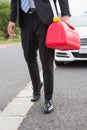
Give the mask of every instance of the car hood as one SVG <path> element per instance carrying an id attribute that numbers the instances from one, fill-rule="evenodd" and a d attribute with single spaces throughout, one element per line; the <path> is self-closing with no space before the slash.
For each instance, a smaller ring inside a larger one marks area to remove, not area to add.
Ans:
<path id="1" fill-rule="evenodd" d="M 75 27 L 75 28 L 79 34 L 80 38 L 87 38 L 87 26 L 82 26 L 84 27 Z"/>

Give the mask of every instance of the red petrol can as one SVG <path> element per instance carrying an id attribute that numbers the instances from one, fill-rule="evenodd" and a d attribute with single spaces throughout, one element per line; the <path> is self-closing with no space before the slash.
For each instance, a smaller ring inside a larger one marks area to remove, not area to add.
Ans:
<path id="1" fill-rule="evenodd" d="M 64 51 L 62 50 L 79 50 L 80 48 L 80 38 L 78 33 L 74 27 L 63 22 L 64 21 L 59 21 L 57 22 L 53 22 L 48 28 L 46 38 L 46 46 L 49 48 L 51 48 L 60 50 Z"/>

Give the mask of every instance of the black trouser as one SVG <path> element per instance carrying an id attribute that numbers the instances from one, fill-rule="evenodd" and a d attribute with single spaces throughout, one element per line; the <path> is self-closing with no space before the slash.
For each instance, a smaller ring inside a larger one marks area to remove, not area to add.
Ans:
<path id="1" fill-rule="evenodd" d="M 36 12 L 35 12 L 31 14 L 27 14 L 23 13 L 23 19 L 21 29 L 22 46 L 24 51 L 24 55 L 27 62 L 31 78 L 32 81 L 34 94 L 37 94 L 39 88 L 38 88 L 40 85 L 40 79 L 39 70 L 37 62 L 37 50 L 39 47 L 39 52 L 42 65 L 43 72 L 44 86 L 45 99 L 48 100 L 50 100 L 52 98 L 53 90 L 53 66 L 54 54 L 54 50 L 52 49 L 48 49 L 45 45 L 46 32 L 48 27 L 48 26 L 43 24 L 40 20 Z"/>

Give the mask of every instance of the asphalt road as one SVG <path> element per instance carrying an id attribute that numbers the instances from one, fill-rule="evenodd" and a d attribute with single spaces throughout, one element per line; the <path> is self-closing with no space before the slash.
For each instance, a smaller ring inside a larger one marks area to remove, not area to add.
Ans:
<path id="1" fill-rule="evenodd" d="M 53 100 L 55 108 L 53 113 L 45 115 L 43 111 L 44 96 L 43 89 L 41 95 L 41 99 L 37 102 L 33 104 L 33 105 L 25 117 L 18 130 L 87 130 L 87 62 L 75 62 L 77 63 L 73 63 L 67 64 L 63 66 L 56 67 L 54 73 L 54 91 Z M 17 46 L 10 47 L 8 48 L 0 49 L 0 110 L 2 111 L 11 100 L 19 93 L 30 80 L 30 79 L 26 63 L 24 59 L 22 50 L 21 45 L 17 45 Z M 40 67 L 41 69 L 41 64 Z"/>
<path id="2" fill-rule="evenodd" d="M 6 107 L 8 103 L 12 101 L 13 97 L 14 99 L 18 93 L 27 85 L 30 80 L 30 77 L 28 71 L 27 65 L 25 61 L 21 45 L 19 43 L 18 45 L 14 45 L 10 47 L 1 48 L 0 51 L 0 111 L 1 111 Z"/>
<path id="3" fill-rule="evenodd" d="M 43 91 L 42 92 L 42 96 L 39 102 L 35 103 L 29 111 L 26 118 L 24 120 L 20 126 L 18 130 L 87 130 L 87 63 L 83 62 L 84 63 L 73 63 L 59 67 L 55 69 L 54 78 L 55 82 L 54 86 L 54 94 L 53 99 L 55 108 L 53 113 L 45 115 L 43 111 L 44 96 Z"/>

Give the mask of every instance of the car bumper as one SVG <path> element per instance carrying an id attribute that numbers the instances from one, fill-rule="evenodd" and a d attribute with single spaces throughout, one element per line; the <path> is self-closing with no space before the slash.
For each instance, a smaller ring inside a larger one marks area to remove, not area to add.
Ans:
<path id="1" fill-rule="evenodd" d="M 80 61 L 87 60 L 87 46 L 84 46 L 83 48 L 82 46 L 80 50 L 67 51 L 63 51 L 55 50 L 55 60 L 59 62 L 70 61 Z"/>

